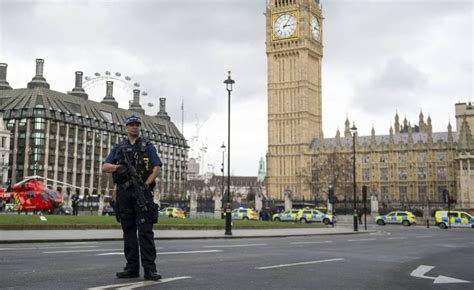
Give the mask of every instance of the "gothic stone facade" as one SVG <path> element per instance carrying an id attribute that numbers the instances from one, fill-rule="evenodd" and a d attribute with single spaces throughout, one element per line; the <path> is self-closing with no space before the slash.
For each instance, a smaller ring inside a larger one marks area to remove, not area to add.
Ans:
<path id="1" fill-rule="evenodd" d="M 313 138 L 322 136 L 321 85 L 321 64 L 323 52 L 322 17 L 321 7 L 318 0 L 273 0 L 267 1 L 266 22 L 266 48 L 268 68 L 268 120 L 267 191 L 271 198 L 283 200 L 284 191 L 291 191 L 294 196 L 300 196 L 309 191 L 309 187 L 301 181 L 302 169 L 309 161 L 306 151 Z"/>
<path id="2" fill-rule="evenodd" d="M 442 205 L 443 201 L 442 193 L 446 189 L 457 196 L 460 208 L 473 208 L 474 196 L 472 192 L 472 175 L 470 171 L 471 154 L 474 149 L 471 135 L 470 118 L 464 112 L 472 113 L 473 108 L 469 105 L 462 103 L 456 105 L 456 121 L 461 127 L 458 133 L 452 131 L 452 127 L 448 123 L 447 132 L 433 132 L 430 116 L 425 123 L 421 112 L 418 125 L 413 126 L 405 119 L 402 126 L 399 122 L 398 113 L 395 117 L 395 129 L 390 128 L 388 135 L 376 135 L 373 128 L 371 136 L 356 136 L 356 171 L 357 197 L 361 198 L 361 186 L 366 185 L 369 190 L 368 194 L 376 196 L 379 201 L 387 207 L 426 206 Z M 353 200 L 352 164 L 353 138 L 349 127 L 350 121 L 346 119 L 344 137 L 338 131 L 335 138 L 315 138 L 310 146 L 311 162 L 307 167 L 311 177 L 303 181 L 310 185 L 311 195 L 320 200 L 326 199 L 329 186 L 333 187 L 338 200 Z"/>
<path id="3" fill-rule="evenodd" d="M 298 199 L 327 198 L 327 189 L 330 183 L 337 188 L 337 198 L 348 198 L 352 190 L 351 164 L 352 140 L 347 122 L 344 137 L 324 139 L 322 132 L 321 62 L 323 54 L 323 17 L 319 0 L 268 0 L 266 15 L 266 47 L 268 70 L 268 141 L 267 164 L 267 193 L 270 198 L 282 200 L 286 194 Z M 471 131 L 474 125 L 474 111 L 470 104 L 456 104 L 456 123 L 458 134 L 453 133 L 449 124 L 448 132 L 433 133 L 430 119 L 425 123 L 422 113 L 417 126 L 410 126 L 407 121 L 400 125 L 397 115 L 394 126 L 389 135 L 377 136 L 357 137 L 356 172 L 357 184 L 368 186 L 381 202 L 392 203 L 400 205 L 412 202 L 440 202 L 442 190 L 447 189 L 457 195 L 461 207 L 473 208 L 474 177 L 471 173 L 472 149 Z M 329 163 L 334 170 L 331 174 L 326 165 L 325 172 L 316 169 Z"/>
<path id="4" fill-rule="evenodd" d="M 172 194 L 184 193 L 185 184 L 185 172 L 188 146 L 184 137 L 170 120 L 165 109 L 165 99 L 160 99 L 160 112 L 155 116 L 146 115 L 139 102 L 139 90 L 134 90 L 133 99 L 128 110 L 119 108 L 113 96 L 113 81 L 107 81 L 106 95 L 101 102 L 91 101 L 82 87 L 82 72 L 76 72 L 75 88 L 67 94 L 52 90 L 43 75 L 44 60 L 36 59 L 36 75 L 26 88 L 12 89 L 6 80 L 7 64 L 0 64 L 0 110 L 7 128 L 11 134 L 8 176 L 14 183 L 34 174 L 49 178 L 53 186 L 70 187 L 78 187 L 82 194 L 112 190 L 114 186 L 108 175 L 103 175 L 101 171 L 102 165 L 113 144 L 119 143 L 126 135 L 125 119 L 134 113 L 142 118 L 142 134 L 156 145 L 158 153 L 163 162 L 157 190 L 159 193 Z"/>

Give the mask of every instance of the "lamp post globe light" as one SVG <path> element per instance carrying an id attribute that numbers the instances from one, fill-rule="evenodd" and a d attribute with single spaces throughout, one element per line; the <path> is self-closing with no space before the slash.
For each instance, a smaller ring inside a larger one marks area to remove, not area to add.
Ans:
<path id="1" fill-rule="evenodd" d="M 355 125 L 355 123 L 352 124 L 354 125 L 350 128 L 353 138 L 353 215 L 354 231 L 358 231 L 357 209 L 356 200 L 356 149 L 355 144 L 356 144 L 355 140 L 356 140 L 357 129 Z"/>
<path id="2" fill-rule="evenodd" d="M 228 71 L 228 78 L 224 82 L 226 85 L 226 89 L 228 93 L 228 146 L 227 144 L 228 149 L 227 153 L 228 158 L 227 185 L 227 199 L 226 214 L 226 218 L 225 235 L 232 235 L 231 224 L 231 212 L 230 189 L 230 135 L 230 124 L 231 102 L 231 94 L 233 86 L 235 81 L 231 79 L 231 71 Z"/>

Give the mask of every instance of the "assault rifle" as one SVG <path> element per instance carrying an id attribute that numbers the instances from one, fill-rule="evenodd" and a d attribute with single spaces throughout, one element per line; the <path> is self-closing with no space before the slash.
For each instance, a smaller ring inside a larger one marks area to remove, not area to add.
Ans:
<path id="1" fill-rule="evenodd" d="M 139 177 L 135 167 L 131 163 L 128 155 L 125 151 L 124 146 L 120 146 L 122 155 L 123 153 L 124 160 L 124 164 L 127 168 L 128 173 L 131 183 L 133 187 L 133 196 L 136 201 L 138 206 L 142 213 L 139 220 L 143 223 L 145 222 L 145 215 L 148 210 L 147 203 L 148 203 L 145 197 L 145 186 L 143 182 L 140 177 Z"/>

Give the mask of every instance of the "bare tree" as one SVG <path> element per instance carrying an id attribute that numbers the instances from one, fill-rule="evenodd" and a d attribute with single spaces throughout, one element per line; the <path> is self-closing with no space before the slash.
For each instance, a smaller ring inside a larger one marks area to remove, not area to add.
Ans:
<path id="1" fill-rule="evenodd" d="M 311 175 L 311 180 L 308 180 L 313 194 L 317 200 L 327 200 L 328 191 L 329 185 L 334 188 L 336 198 L 341 199 L 347 195 L 347 189 L 349 188 L 352 181 L 352 165 L 351 161 L 352 156 L 349 154 L 332 151 L 334 152 L 319 154 L 312 158 Z"/>

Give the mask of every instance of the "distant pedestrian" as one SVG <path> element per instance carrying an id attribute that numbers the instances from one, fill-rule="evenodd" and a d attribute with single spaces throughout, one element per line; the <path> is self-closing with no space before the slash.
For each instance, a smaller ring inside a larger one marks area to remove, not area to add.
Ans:
<path id="1" fill-rule="evenodd" d="M 78 210 L 80 199 L 79 193 L 79 189 L 76 189 L 76 193 L 72 195 L 71 199 L 72 203 L 73 213 L 74 216 L 78 216 Z"/>
<path id="2" fill-rule="evenodd" d="M 358 218 L 359 224 L 362 224 L 362 211 L 360 210 L 358 210 Z"/>

